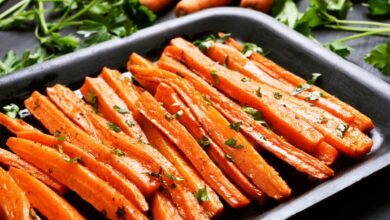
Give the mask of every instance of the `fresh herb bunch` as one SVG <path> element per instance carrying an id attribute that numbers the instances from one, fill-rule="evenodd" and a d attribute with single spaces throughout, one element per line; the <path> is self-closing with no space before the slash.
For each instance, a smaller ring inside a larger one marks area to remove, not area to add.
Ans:
<path id="1" fill-rule="evenodd" d="M 326 28 L 335 30 L 348 31 L 357 33 L 325 44 L 324 46 L 341 56 L 345 58 L 353 52 L 353 48 L 345 44 L 345 42 L 374 35 L 381 36 L 388 39 L 386 43 L 378 45 L 365 57 L 365 61 L 381 71 L 385 75 L 390 75 L 390 24 L 386 23 L 369 21 L 361 21 L 345 20 L 348 12 L 352 9 L 353 5 L 350 0 L 310 0 L 310 4 L 304 13 L 301 13 L 293 0 L 276 0 L 271 13 L 276 19 L 314 40 L 316 40 L 311 31 L 316 28 Z M 365 4 L 368 8 L 369 13 L 373 17 L 390 17 L 390 0 L 369 0 Z"/>
<path id="2" fill-rule="evenodd" d="M 36 48 L 34 52 L 27 50 L 20 57 L 14 51 L 10 51 L 5 54 L 3 61 L 0 61 L 0 76 L 49 59 L 86 47 L 114 38 L 121 38 L 129 35 L 141 28 L 151 24 L 156 20 L 156 15 L 146 7 L 141 5 L 139 0 L 21 0 L 9 9 L 0 14 L 0 30 L 19 29 L 31 29 L 40 43 L 40 46 Z M 71 34 L 63 35 L 64 30 Z"/>

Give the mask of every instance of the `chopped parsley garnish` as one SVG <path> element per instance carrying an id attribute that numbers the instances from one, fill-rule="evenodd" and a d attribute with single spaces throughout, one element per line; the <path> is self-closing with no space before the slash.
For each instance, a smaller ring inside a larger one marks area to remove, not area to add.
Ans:
<path id="1" fill-rule="evenodd" d="M 197 139 L 198 144 L 204 149 L 208 147 L 210 145 L 210 141 L 207 136 L 203 135 L 202 138 L 203 139 Z"/>
<path id="2" fill-rule="evenodd" d="M 314 92 L 311 92 L 307 98 L 308 101 L 313 101 L 317 100 L 321 97 L 324 97 L 324 94 L 322 92 L 316 91 L 312 91 Z"/>
<path id="3" fill-rule="evenodd" d="M 261 98 L 262 97 L 261 88 L 260 86 L 256 91 L 256 95 Z"/>
<path id="4" fill-rule="evenodd" d="M 237 122 L 230 123 L 229 127 L 234 130 L 237 131 L 241 130 L 240 129 L 241 124 L 242 126 L 242 122 L 241 121 L 237 121 Z"/>
<path id="5" fill-rule="evenodd" d="M 225 158 L 229 161 L 231 162 L 235 162 L 234 161 L 231 155 L 227 154 L 225 154 Z"/>
<path id="6" fill-rule="evenodd" d="M 127 153 L 126 153 L 119 149 L 115 148 L 112 150 L 112 154 L 113 153 L 118 156 L 127 156 Z"/>
<path id="7" fill-rule="evenodd" d="M 274 98 L 279 100 L 280 99 L 281 99 L 283 95 L 282 94 L 278 92 L 274 92 Z"/>
<path id="8" fill-rule="evenodd" d="M 243 53 L 246 57 L 250 57 L 254 52 L 260 54 L 264 54 L 264 53 L 263 49 L 259 47 L 255 44 L 251 43 L 244 43 L 244 45 L 242 51 L 242 55 Z"/>
<path id="9" fill-rule="evenodd" d="M 122 108 L 116 105 L 113 107 L 116 112 L 117 110 L 117 112 L 122 114 L 129 113 L 131 112 L 126 108 Z"/>
<path id="10" fill-rule="evenodd" d="M 231 138 L 227 140 L 226 139 L 225 144 L 231 147 L 234 147 L 236 144 L 237 140 L 233 138 Z"/>
<path id="11" fill-rule="evenodd" d="M 216 70 L 211 70 L 210 73 L 215 84 L 218 84 L 219 82 L 219 77 Z"/>
<path id="12" fill-rule="evenodd" d="M 92 106 L 94 108 L 95 112 L 98 112 L 98 99 L 96 95 L 95 95 L 93 90 L 90 90 L 88 93 L 86 99 L 85 97 L 86 102 Z"/>
<path id="13" fill-rule="evenodd" d="M 249 82 L 252 80 L 250 78 L 244 77 L 240 80 L 243 82 Z"/>
<path id="14" fill-rule="evenodd" d="M 252 116 L 254 120 L 261 122 L 261 123 L 264 122 L 263 116 L 262 116 L 261 112 L 253 108 L 249 107 L 244 107 L 242 108 L 244 112 Z"/>
<path id="15" fill-rule="evenodd" d="M 162 177 L 162 169 L 160 166 L 160 169 L 158 173 L 153 172 L 147 173 L 148 175 L 153 177 L 160 178 Z"/>
<path id="16" fill-rule="evenodd" d="M 167 112 L 164 113 L 164 117 L 169 120 L 172 120 L 179 117 L 183 116 L 184 112 L 181 110 L 180 110 L 174 114 L 173 115 Z"/>
<path id="17" fill-rule="evenodd" d="M 11 118 L 16 118 L 20 110 L 19 106 L 18 106 L 15 104 L 11 103 L 11 104 L 4 106 L 3 109 L 4 110 L 6 115 Z"/>
<path id="18" fill-rule="evenodd" d="M 313 85 L 314 85 L 319 78 L 320 77 L 323 75 L 320 73 L 312 73 L 312 78 L 306 82 L 308 83 L 306 84 Z"/>
<path id="19" fill-rule="evenodd" d="M 78 157 L 71 158 L 66 155 L 63 150 L 61 145 L 59 145 L 58 148 L 59 152 L 64 156 L 62 158 L 65 162 L 70 163 L 74 163 L 78 162 L 82 163 L 82 161 L 81 157 L 78 156 Z"/>
<path id="20" fill-rule="evenodd" d="M 109 126 L 110 130 L 114 131 L 115 132 L 120 132 L 121 130 L 118 126 L 117 124 L 116 126 L 116 124 L 112 122 L 108 122 L 107 125 Z"/>
<path id="21" fill-rule="evenodd" d="M 171 174 L 167 173 L 165 173 L 166 178 L 167 177 L 176 183 L 177 182 L 183 181 L 184 179 L 185 178 L 175 176 Z"/>
<path id="22" fill-rule="evenodd" d="M 214 45 L 214 40 L 215 42 L 216 38 L 214 35 L 210 35 L 205 38 L 206 39 L 201 40 L 197 40 L 192 43 L 200 49 L 200 50 L 204 52 L 204 51 L 208 49 Z"/>
<path id="23" fill-rule="evenodd" d="M 306 82 L 308 83 L 301 85 L 297 85 L 299 86 L 295 89 L 294 90 L 291 94 L 293 96 L 294 96 L 300 93 L 309 89 L 315 84 L 318 79 L 322 74 L 318 73 L 313 73 L 311 79 Z"/>
<path id="24" fill-rule="evenodd" d="M 135 123 L 133 121 L 127 120 L 124 122 L 130 127 L 136 126 L 135 125 Z"/>
<path id="25" fill-rule="evenodd" d="M 349 126 L 348 124 L 341 122 L 343 123 L 340 123 L 336 129 L 337 133 L 337 136 L 341 138 L 343 138 L 346 131 L 348 130 Z"/>
<path id="26" fill-rule="evenodd" d="M 200 189 L 196 192 L 194 192 L 194 195 L 200 203 L 204 202 L 209 201 L 209 199 L 207 189 L 206 187 Z"/>
<path id="27" fill-rule="evenodd" d="M 206 95 L 202 95 L 203 98 L 207 103 L 209 106 L 211 103 L 211 102 L 207 96 Z"/>
<path id="28" fill-rule="evenodd" d="M 59 131 L 55 131 L 54 135 L 57 139 L 59 141 L 65 141 L 66 137 L 65 135 L 60 135 L 63 134 Z"/>

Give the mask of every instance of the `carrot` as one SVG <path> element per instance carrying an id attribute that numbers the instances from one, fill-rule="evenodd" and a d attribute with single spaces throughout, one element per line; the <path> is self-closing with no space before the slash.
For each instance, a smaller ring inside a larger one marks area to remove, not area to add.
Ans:
<path id="1" fill-rule="evenodd" d="M 29 130 L 34 130 L 34 128 L 30 125 L 26 123 L 22 120 L 21 119 L 11 118 L 4 114 L 0 112 L 0 124 L 7 128 L 10 132 L 15 133 L 20 131 Z"/>
<path id="2" fill-rule="evenodd" d="M 22 170 L 28 173 L 44 183 L 45 184 L 50 187 L 54 190 L 59 194 L 62 195 L 66 193 L 68 189 L 62 184 L 55 180 L 45 173 L 23 160 L 21 158 L 14 154 L 6 150 L 0 148 L 0 165 L 2 165 L 8 167 L 14 167 Z"/>
<path id="3" fill-rule="evenodd" d="M 77 210 L 68 203 L 68 202 L 58 195 L 44 184 L 27 173 L 21 170 L 11 167 L 9 171 L 9 174 L 17 184 L 25 193 L 32 206 L 40 212 L 44 216 L 48 219 L 74 219 L 72 220 L 80 219 L 84 219 Z"/>
<path id="4" fill-rule="evenodd" d="M 241 0 L 240 6 L 242 7 L 251 8 L 265 13 L 269 11 L 273 3 L 273 1 L 271 0 Z"/>
<path id="5" fill-rule="evenodd" d="M 217 90 L 199 77 L 182 64 L 170 57 L 163 54 L 158 62 L 158 66 L 171 72 L 179 74 L 197 90 L 210 99 L 210 103 L 222 113 L 231 123 L 239 122 L 243 123 L 239 127 L 243 132 L 254 139 L 261 147 L 270 152 L 280 159 L 294 167 L 301 172 L 308 174 L 316 178 L 322 179 L 333 176 L 333 171 L 323 165 L 316 159 L 296 148 L 270 130 L 258 123 L 254 118 L 243 112 L 242 108 L 237 104 L 222 94 Z M 337 151 L 336 154 L 334 158 L 337 158 Z M 164 78 L 168 78 L 168 76 L 164 76 Z"/>
<path id="6" fill-rule="evenodd" d="M 92 93 L 96 98 L 97 103 L 99 111 L 110 121 L 118 126 L 122 131 L 135 140 L 137 140 L 143 143 L 148 143 L 147 139 L 140 127 L 133 117 L 133 115 L 128 110 L 125 103 L 116 95 L 114 90 L 111 89 L 103 79 L 99 78 L 92 78 L 86 77 L 85 81 L 83 85 L 80 90 L 86 100 L 90 98 Z M 129 127 L 128 123 L 133 124 Z"/>
<path id="7" fill-rule="evenodd" d="M 210 138 L 209 138 L 204 130 L 198 122 L 197 122 L 195 117 L 190 110 L 173 89 L 164 83 L 160 83 L 155 96 L 156 100 L 162 102 L 167 110 L 172 114 L 174 114 L 179 111 L 183 111 L 183 115 L 178 118 L 179 122 L 183 124 L 192 135 L 199 140 L 203 140 L 205 139 L 210 142 L 206 149 L 206 151 L 214 162 L 216 163 L 225 174 L 228 177 L 249 197 L 254 200 L 261 204 L 265 202 L 266 197 L 264 193 L 252 184 L 249 180 L 236 166 L 233 162 L 226 158 L 226 156 L 222 149 Z"/>
<path id="8" fill-rule="evenodd" d="M 153 172 L 150 173 L 159 173 L 160 171 L 175 177 L 178 173 L 175 167 L 155 149 L 149 145 L 132 142 L 126 135 L 112 131 L 108 129 L 104 120 L 104 119 L 93 113 L 92 109 L 88 111 L 89 107 L 76 96 L 71 90 L 59 85 L 53 87 L 48 89 L 49 96 L 58 104 L 71 119 L 79 121 L 89 121 L 94 125 L 91 129 L 96 130 L 99 138 L 106 144 L 114 148 L 121 153 L 131 156 L 140 160 Z M 164 175 L 161 182 L 163 187 L 171 194 L 174 201 L 178 206 L 181 213 L 188 218 L 195 217 L 198 219 L 202 218 L 203 212 L 191 194 L 184 185 L 180 183 L 172 183 L 172 179 L 167 179 L 168 175 Z M 86 127 L 80 126 L 85 129 L 91 128 L 88 126 Z M 175 184 L 175 188 L 170 187 Z"/>
<path id="9" fill-rule="evenodd" d="M 183 81 L 177 79 L 170 79 L 169 83 L 181 96 L 189 106 L 203 127 L 208 133 L 222 148 L 226 154 L 229 154 L 232 159 L 242 172 L 248 176 L 254 183 L 258 187 L 269 196 L 277 200 L 280 200 L 286 198 L 290 195 L 291 190 L 275 170 L 261 157 L 244 137 L 241 133 L 237 132 L 229 127 L 229 124 L 223 116 L 203 99 L 201 95 L 191 87 Z M 139 72 L 144 71 L 140 68 L 131 68 L 132 72 L 137 77 Z"/>
<path id="10" fill-rule="evenodd" d="M 99 143 L 75 125 L 61 112 L 44 96 L 37 92 L 34 92 L 31 97 L 25 101 L 25 105 L 34 116 L 48 129 L 51 134 L 57 134 L 67 141 L 80 147 L 85 151 L 90 152 L 98 160 L 111 166 L 116 170 L 121 173 L 138 187 L 145 196 L 151 195 L 159 186 L 159 183 L 146 174 L 150 172 L 150 171 L 137 161 L 129 157 L 116 155 L 111 149 L 106 146 Z"/>
<path id="11" fill-rule="evenodd" d="M 206 54 L 212 59 L 218 62 L 223 65 L 227 59 L 228 61 L 227 66 L 231 69 L 239 71 L 242 74 L 248 77 L 248 78 L 270 86 L 276 89 L 280 90 L 279 94 L 285 95 L 289 95 L 297 88 L 291 84 L 287 84 L 273 78 L 269 75 L 264 72 L 256 66 L 253 62 L 248 59 L 239 51 L 233 48 L 223 44 L 216 42 L 208 49 Z M 348 123 L 352 122 L 355 118 L 353 114 L 346 109 L 341 107 L 335 103 L 324 97 L 319 96 L 314 100 L 309 102 L 331 113 L 335 116 L 338 117 Z M 304 100 L 310 100 L 314 93 L 303 91 L 295 95 L 295 97 Z"/>
<path id="12" fill-rule="evenodd" d="M 164 9 L 174 2 L 173 0 L 158 0 L 160 1 L 152 0 L 140 0 L 141 5 L 145 6 L 146 7 L 155 13 L 161 12 Z"/>
<path id="13" fill-rule="evenodd" d="M 158 220 L 181 220 L 183 219 L 178 212 L 178 211 L 170 199 L 163 194 L 163 193 L 158 192 L 153 196 L 152 203 L 152 213 L 153 219 Z"/>
<path id="14" fill-rule="evenodd" d="M 152 145 L 156 147 L 178 170 L 180 174 L 186 181 L 187 185 L 192 192 L 196 192 L 204 188 L 207 189 L 208 201 L 203 201 L 201 204 L 209 216 L 210 217 L 216 217 L 222 213 L 223 209 L 223 205 L 220 201 L 217 195 L 199 176 L 194 169 L 184 157 L 180 153 L 167 138 L 163 136 L 157 128 L 152 124 L 145 119 L 143 119 L 141 125 Z"/>
<path id="15" fill-rule="evenodd" d="M 110 185 L 120 193 L 124 195 L 129 201 L 133 203 L 138 210 L 146 212 L 148 209 L 148 205 L 144 197 L 137 187 L 132 183 L 119 174 L 109 166 L 106 165 L 96 160 L 93 156 L 79 148 L 67 142 L 59 141 L 55 137 L 48 135 L 35 131 L 27 131 L 16 133 L 19 138 L 25 139 L 39 143 L 48 146 L 61 146 L 61 150 L 71 158 L 75 158 L 79 157 L 85 167 L 86 167 L 98 177 L 110 184 Z"/>
<path id="16" fill-rule="evenodd" d="M 30 203 L 24 192 L 22 190 L 9 175 L 9 174 L 1 168 L 0 169 L 0 215 L 2 210 L 4 216 L 0 216 L 2 220 L 3 219 L 16 220 L 33 220 L 30 214 L 32 210 Z"/>
<path id="17" fill-rule="evenodd" d="M 175 12 L 176 16 L 178 17 L 182 16 L 199 11 L 205 9 L 214 7 L 225 6 L 229 5 L 232 1 L 233 0 L 182 0 L 176 5 Z"/>
<path id="18" fill-rule="evenodd" d="M 207 183 L 222 197 L 233 207 L 242 207 L 248 204 L 249 200 L 232 184 L 226 178 L 215 164 L 210 159 L 197 142 L 179 122 L 175 119 L 167 119 L 170 117 L 164 109 L 151 95 L 146 92 L 144 92 L 137 101 L 136 105 L 139 112 L 157 127 L 175 144 L 179 147 L 186 157 L 190 160 L 192 164 Z"/>
<path id="19" fill-rule="evenodd" d="M 295 114 L 296 118 L 300 119 L 308 125 L 306 132 L 311 128 L 321 138 L 325 137 L 325 141 L 343 153 L 351 157 L 359 158 L 365 155 L 372 148 L 372 140 L 365 135 L 359 130 L 354 127 L 349 127 L 349 125 L 327 112 L 315 106 L 312 106 L 308 103 L 289 96 L 283 96 L 278 98 L 274 95 L 280 91 L 254 81 L 242 81 L 243 75 L 237 72 L 229 70 L 222 66 L 214 63 L 204 55 L 193 45 L 180 38 L 176 38 L 170 42 L 182 50 L 182 59 L 189 65 L 191 65 L 195 72 L 207 78 L 208 81 L 227 93 L 242 103 L 263 111 L 266 118 L 270 115 L 267 108 L 272 104 L 274 105 L 272 109 L 275 113 L 277 107 L 286 111 L 290 112 L 290 116 Z M 282 133 L 282 127 L 278 124 L 271 123 L 275 130 Z M 285 136 L 288 140 L 293 141 L 292 136 Z M 218 82 L 212 79 L 218 77 Z M 273 119 L 275 117 L 268 117 L 268 120 Z"/>
<path id="20" fill-rule="evenodd" d="M 286 70 L 280 66 L 263 56 L 257 53 L 252 53 L 249 58 L 262 70 L 273 77 L 279 80 L 297 87 L 300 85 L 305 85 L 306 81 L 298 76 Z M 343 109 L 344 113 L 346 111 L 351 113 L 355 117 L 351 124 L 361 130 L 366 132 L 374 128 L 374 125 L 371 119 L 351 106 L 347 104 L 318 87 L 317 86 L 313 86 L 307 90 L 310 91 L 316 91 L 323 94 L 322 98 L 328 100 L 334 104 L 332 105 L 337 105 L 339 109 Z M 236 41 L 232 38 L 229 38 L 226 42 L 226 44 L 237 49 L 242 52 L 243 46 Z M 221 33 L 218 35 L 223 36 L 223 34 Z M 329 110 L 332 114 L 331 109 Z"/>
<path id="21" fill-rule="evenodd" d="M 77 193 L 80 197 L 94 206 L 96 210 L 103 212 L 109 219 L 121 219 L 125 218 L 134 219 L 147 219 L 146 216 L 136 209 L 133 204 L 128 201 L 124 196 L 120 194 L 107 183 L 100 179 L 86 168 L 76 162 L 66 162 L 63 155 L 51 148 L 28 140 L 12 137 L 8 139 L 7 144 L 16 154 L 43 170 L 50 173 L 51 176 Z"/>

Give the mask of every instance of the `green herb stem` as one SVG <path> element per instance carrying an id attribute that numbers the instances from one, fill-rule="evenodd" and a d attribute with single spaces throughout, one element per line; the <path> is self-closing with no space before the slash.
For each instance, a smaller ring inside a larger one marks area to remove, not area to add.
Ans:
<path id="1" fill-rule="evenodd" d="M 382 28 L 384 29 L 373 30 L 375 31 L 370 31 L 362 33 L 349 36 L 339 39 L 338 40 L 338 41 L 343 42 L 354 40 L 365 37 L 374 35 L 386 33 L 390 33 L 390 28 Z"/>
<path id="2" fill-rule="evenodd" d="M 358 25 L 367 25 L 383 27 L 390 27 L 390 24 L 383 23 L 379 22 L 367 21 L 363 21 L 347 20 L 342 20 L 336 19 L 336 21 L 334 22 L 341 24 Z"/>
<path id="3" fill-rule="evenodd" d="M 49 32 L 46 21 L 45 22 L 44 12 L 44 8 L 42 0 L 37 0 L 38 8 L 38 12 L 37 10 L 39 22 L 41 26 L 41 28 L 44 34 L 47 35 Z"/>
<path id="4" fill-rule="evenodd" d="M 325 25 L 325 27 L 336 30 L 348 31 L 353 32 L 368 32 L 372 31 L 379 30 L 378 28 L 371 28 L 355 27 L 346 26 L 334 25 Z"/>
<path id="5" fill-rule="evenodd" d="M 13 13 L 15 13 L 16 14 L 25 9 L 30 2 L 32 0 L 23 0 L 19 2 L 8 9 L 1 14 L 0 15 L 0 19 L 2 19 Z"/>

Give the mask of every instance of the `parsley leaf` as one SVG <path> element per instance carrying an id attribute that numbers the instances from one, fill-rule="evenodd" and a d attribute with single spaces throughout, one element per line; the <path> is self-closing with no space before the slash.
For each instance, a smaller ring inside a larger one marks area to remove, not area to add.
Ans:
<path id="1" fill-rule="evenodd" d="M 113 150 L 112 148 L 112 153 L 113 153 L 118 156 L 127 156 L 127 153 L 126 153 L 119 149 L 115 148 Z"/>
<path id="2" fill-rule="evenodd" d="M 279 100 L 280 99 L 284 96 L 282 94 L 278 92 L 274 92 L 274 94 L 273 94 L 275 99 Z"/>
<path id="3" fill-rule="evenodd" d="M 379 70 L 383 72 L 383 74 L 390 76 L 390 39 L 387 43 L 381 44 L 377 46 L 367 55 L 366 54 L 365 60 L 367 63 L 372 65 Z"/>
<path id="4" fill-rule="evenodd" d="M 255 44 L 251 43 L 244 43 L 242 51 L 242 55 L 243 53 L 246 57 L 250 57 L 252 54 L 253 53 L 264 54 L 264 53 L 263 49 L 259 47 Z"/>
<path id="5" fill-rule="evenodd" d="M 378 16 L 390 16 L 390 1 L 388 0 L 368 0 L 367 5 L 368 3 L 368 8 L 371 15 Z"/>
<path id="6" fill-rule="evenodd" d="M 185 113 L 181 110 L 180 110 L 174 114 L 173 115 L 167 112 L 164 113 L 164 117 L 169 120 L 172 120 L 176 118 L 180 117 Z"/>
<path id="7" fill-rule="evenodd" d="M 4 106 L 3 109 L 4 110 L 6 115 L 11 118 L 16 118 L 20 110 L 19 106 L 18 106 L 15 104 L 11 103 L 11 104 Z"/>
<path id="8" fill-rule="evenodd" d="M 237 122 L 230 123 L 229 127 L 234 130 L 237 131 L 241 130 L 240 129 L 241 124 L 242 126 L 242 122 L 241 121 L 237 121 Z"/>
<path id="9" fill-rule="evenodd" d="M 116 124 L 112 122 L 108 122 L 107 125 L 109 126 L 110 130 L 114 131 L 115 132 L 120 132 L 121 130 L 118 126 L 117 124 L 116 126 Z"/>
<path id="10" fill-rule="evenodd" d="M 215 84 L 218 84 L 219 82 L 219 77 L 216 70 L 211 70 L 210 73 Z"/>
<path id="11" fill-rule="evenodd" d="M 207 189 L 206 187 L 200 189 L 196 192 L 194 192 L 194 195 L 200 203 L 204 202 L 209 201 L 209 199 Z"/>
<path id="12" fill-rule="evenodd" d="M 113 107 L 116 112 L 117 110 L 117 112 L 122 114 L 129 113 L 131 112 L 126 108 L 122 108 L 116 105 Z"/>
<path id="13" fill-rule="evenodd" d="M 293 0 L 285 0 L 284 4 L 281 5 L 283 6 L 279 6 L 280 8 L 278 14 L 275 15 L 275 19 L 283 23 L 292 28 L 294 28 L 296 24 L 296 23 L 301 15 L 296 5 Z"/>
<path id="14" fill-rule="evenodd" d="M 254 120 L 259 121 L 264 121 L 263 117 L 260 111 L 257 110 L 253 108 L 249 107 L 244 107 L 242 108 L 244 112 L 252 116 Z"/>
<path id="15" fill-rule="evenodd" d="M 349 126 L 348 124 L 341 122 L 343 123 L 340 123 L 336 129 L 337 133 L 337 136 L 341 138 L 343 138 L 346 131 L 348 130 Z"/>
<path id="16" fill-rule="evenodd" d="M 4 75 L 29 66 L 34 64 L 43 62 L 47 57 L 46 49 L 39 47 L 34 51 L 36 52 L 32 53 L 28 50 L 26 50 L 20 58 L 17 54 L 17 53 L 11 50 L 4 55 L 4 59 L 1 61 L 0 59 L 0 76 Z"/>
<path id="17" fill-rule="evenodd" d="M 167 173 L 165 173 L 166 177 L 167 177 L 173 181 L 175 182 L 179 182 L 184 180 L 184 178 L 175 176 L 171 174 Z"/>
<path id="18" fill-rule="evenodd" d="M 207 136 L 203 135 L 202 138 L 203 139 L 197 139 L 198 144 L 204 149 L 205 149 L 210 145 L 210 141 Z"/>
<path id="19" fill-rule="evenodd" d="M 236 145 L 237 141 L 236 139 L 232 138 L 231 138 L 227 140 L 226 139 L 225 144 L 228 146 L 236 149 L 240 149 L 244 147 L 242 144 Z"/>
<path id="20" fill-rule="evenodd" d="M 354 50 L 353 48 L 344 44 L 343 42 L 339 41 L 336 40 L 336 41 L 326 44 L 325 47 L 342 57 L 345 58 L 351 54 Z"/>

